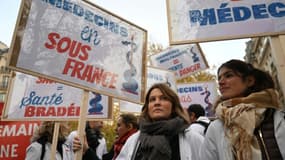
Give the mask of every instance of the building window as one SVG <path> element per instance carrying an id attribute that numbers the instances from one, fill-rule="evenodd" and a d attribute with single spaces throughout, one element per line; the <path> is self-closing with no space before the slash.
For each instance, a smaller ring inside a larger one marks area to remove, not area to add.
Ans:
<path id="1" fill-rule="evenodd" d="M 2 85 L 3 88 L 7 88 L 8 87 L 9 77 L 10 76 L 3 76 L 3 80 L 1 85 Z"/>
<path id="2" fill-rule="evenodd" d="M 0 102 L 4 102 L 5 100 L 5 94 L 4 93 L 0 93 Z"/>

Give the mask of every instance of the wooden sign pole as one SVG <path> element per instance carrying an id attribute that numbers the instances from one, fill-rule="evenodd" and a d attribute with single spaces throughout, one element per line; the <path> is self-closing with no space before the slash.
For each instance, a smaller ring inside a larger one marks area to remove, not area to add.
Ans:
<path id="1" fill-rule="evenodd" d="M 87 112 L 89 96 L 89 91 L 85 90 L 83 92 L 82 104 L 80 110 L 80 116 L 78 126 L 78 134 L 80 138 L 80 140 L 82 144 L 84 143 L 85 129 L 86 122 L 87 116 Z M 76 160 L 81 160 L 82 158 L 83 153 L 83 149 L 82 149 L 76 153 Z"/>
<path id="2" fill-rule="evenodd" d="M 270 39 L 270 43 L 272 51 L 272 55 L 274 62 L 275 62 L 278 76 L 279 83 L 285 100 L 285 71 L 284 73 L 285 67 L 285 37 L 284 35 L 280 35 L 278 36 L 271 36 Z"/>
<path id="3" fill-rule="evenodd" d="M 53 135 L 52 144 L 51 153 L 51 157 L 50 155 L 51 160 L 56 160 L 57 145 L 58 141 L 58 136 L 60 124 L 60 122 L 55 122 Z"/>

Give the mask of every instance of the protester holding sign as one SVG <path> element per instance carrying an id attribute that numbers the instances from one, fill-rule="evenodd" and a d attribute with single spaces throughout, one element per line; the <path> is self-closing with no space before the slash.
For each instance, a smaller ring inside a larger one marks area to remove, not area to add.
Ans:
<path id="1" fill-rule="evenodd" d="M 89 121 L 86 123 L 86 127 L 85 130 L 88 144 L 92 149 L 96 151 L 97 155 L 100 158 L 98 159 L 102 159 L 102 156 L 107 153 L 107 148 L 106 141 L 101 131 L 101 130 L 103 126 L 103 121 Z"/>
<path id="2" fill-rule="evenodd" d="M 106 141 L 101 132 L 101 128 L 103 127 L 103 121 L 88 121 L 86 122 L 84 142 L 80 142 L 78 135 L 78 131 L 73 131 L 69 134 L 69 138 L 67 139 L 72 139 L 73 143 L 73 149 L 75 152 L 79 150 L 83 147 L 83 160 L 86 159 L 86 160 L 91 157 L 96 160 L 97 159 L 102 159 L 102 156 L 107 153 L 107 150 Z"/>
<path id="3" fill-rule="evenodd" d="M 187 114 L 184 110 L 179 101 L 179 99 L 176 93 L 164 83 L 157 83 L 150 87 L 149 91 L 147 92 L 144 105 L 143 105 L 140 122 L 140 130 L 131 136 L 126 142 L 116 160 L 139 160 L 143 159 L 154 160 L 168 160 L 177 159 L 186 160 L 184 159 L 193 160 L 197 160 L 200 146 L 203 140 L 203 136 L 186 129 L 189 126 Z"/>
<path id="4" fill-rule="evenodd" d="M 73 151 L 76 152 L 83 148 L 83 155 L 82 160 L 100 160 L 97 155 L 96 152 L 96 150 L 94 150 L 90 147 L 89 147 L 86 136 L 84 136 L 84 140 L 82 143 L 80 140 L 79 135 L 77 135 L 77 132 L 71 132 L 74 134 L 70 134 L 69 138 L 73 139 Z"/>
<path id="5" fill-rule="evenodd" d="M 277 92 L 274 88 L 274 83 L 270 75 L 265 72 L 253 67 L 252 65 L 239 60 L 231 60 L 219 66 L 218 73 L 218 80 L 221 97 L 218 101 L 215 107 L 215 111 L 218 119 L 213 121 L 208 128 L 204 143 L 201 148 L 200 159 L 205 160 L 251 160 L 272 159 L 276 160 L 285 159 L 285 117 L 284 119 L 285 113 L 280 111 L 281 108 L 278 104 L 278 96 Z"/>
<path id="6" fill-rule="evenodd" d="M 32 143 L 30 144 L 26 150 L 26 160 L 50 160 L 52 155 L 51 154 L 51 150 L 53 137 L 54 129 L 55 122 L 48 121 L 44 121 L 40 126 L 33 136 L 31 140 Z M 59 132 L 58 137 L 56 157 L 55 160 L 74 160 L 75 158 L 74 153 L 72 150 L 72 140 L 66 139 L 69 134 L 69 127 L 67 122 L 60 122 Z"/>

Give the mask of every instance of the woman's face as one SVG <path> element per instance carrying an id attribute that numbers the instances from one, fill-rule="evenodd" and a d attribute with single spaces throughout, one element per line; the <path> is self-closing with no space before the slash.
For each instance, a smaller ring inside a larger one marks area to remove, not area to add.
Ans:
<path id="1" fill-rule="evenodd" d="M 236 73 L 232 70 L 225 67 L 222 67 L 219 72 L 218 75 L 219 90 L 223 98 L 224 99 L 228 99 L 236 97 L 242 97 L 245 90 L 251 85 L 251 81 L 247 80 L 243 80 L 241 76 Z"/>
<path id="2" fill-rule="evenodd" d="M 149 101 L 148 108 L 148 113 L 151 119 L 154 120 L 161 120 L 170 118 L 172 110 L 172 103 L 168 100 L 166 96 L 164 96 L 160 89 L 156 88 L 151 91 L 148 101 Z"/>
<path id="3" fill-rule="evenodd" d="M 119 138 L 126 134 L 131 128 L 131 126 L 127 126 L 123 121 L 123 120 L 121 117 L 118 119 L 116 131 Z"/>

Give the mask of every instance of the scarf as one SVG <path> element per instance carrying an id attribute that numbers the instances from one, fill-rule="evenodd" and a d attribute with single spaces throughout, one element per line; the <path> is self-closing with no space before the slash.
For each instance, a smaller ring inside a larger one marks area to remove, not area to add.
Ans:
<path id="1" fill-rule="evenodd" d="M 137 132 L 137 129 L 133 129 L 135 128 L 132 129 L 125 134 L 117 140 L 115 141 L 114 146 L 114 155 L 113 159 L 115 159 L 117 157 L 121 150 L 123 146 L 129 137 L 133 134 Z"/>
<path id="2" fill-rule="evenodd" d="M 139 138 L 140 144 L 141 142 L 140 150 L 143 154 L 143 158 L 141 159 L 154 160 L 170 160 L 172 156 L 171 149 L 169 141 L 170 138 L 182 132 L 187 128 L 188 124 L 182 118 L 178 117 L 168 120 L 150 122 L 142 121 L 140 127 L 141 133 Z"/>
<path id="3" fill-rule="evenodd" d="M 273 89 L 267 89 L 260 92 L 253 93 L 246 97 L 229 99 L 218 104 L 216 109 L 216 113 L 217 117 L 223 121 L 225 129 L 225 134 L 229 139 L 234 154 L 237 160 L 248 160 L 255 156 L 254 154 L 256 153 L 260 155 L 261 152 L 256 139 L 254 136 L 254 131 L 261 123 L 264 118 L 263 114 L 267 108 L 279 109 L 278 100 L 278 93 Z"/>

